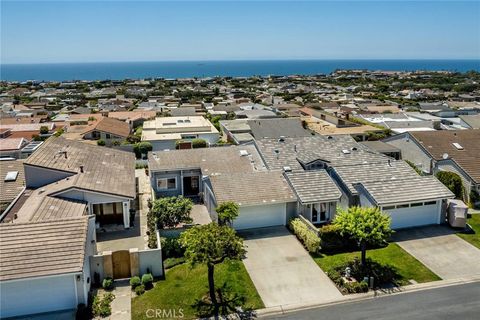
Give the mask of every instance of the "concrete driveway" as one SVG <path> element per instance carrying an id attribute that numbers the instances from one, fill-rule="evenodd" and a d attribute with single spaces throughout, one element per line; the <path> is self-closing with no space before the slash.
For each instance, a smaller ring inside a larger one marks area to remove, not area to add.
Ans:
<path id="1" fill-rule="evenodd" d="M 393 238 L 401 247 L 421 262 L 431 270 L 443 279 L 454 279 L 480 276 L 480 250 L 457 236 L 453 230 L 448 227 L 442 226 L 430 226 L 419 228 L 402 230 L 397 232 Z"/>
<path id="2" fill-rule="evenodd" d="M 299 242 L 285 227 L 255 229 L 242 232 L 247 248 L 247 257 L 243 262 L 266 307 L 282 306 L 317 302 L 322 303 L 341 299 L 342 295 L 324 272 L 318 266 Z"/>

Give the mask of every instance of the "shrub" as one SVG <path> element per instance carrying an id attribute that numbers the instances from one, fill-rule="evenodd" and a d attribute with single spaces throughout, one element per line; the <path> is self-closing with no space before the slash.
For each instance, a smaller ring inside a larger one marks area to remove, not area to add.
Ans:
<path id="1" fill-rule="evenodd" d="M 436 174 L 437 179 L 445 185 L 451 192 L 455 194 L 455 197 L 459 199 L 463 199 L 464 190 L 463 187 L 462 181 L 459 175 L 455 173 L 447 171 L 441 171 L 437 173 Z"/>
<path id="2" fill-rule="evenodd" d="M 113 279 L 111 278 L 105 278 L 102 282 L 102 287 L 106 290 L 112 290 L 114 285 Z"/>
<path id="3" fill-rule="evenodd" d="M 136 289 L 134 290 L 136 295 L 138 296 L 144 294 L 145 292 L 145 287 L 144 285 L 140 285 L 134 288 Z"/>
<path id="4" fill-rule="evenodd" d="M 143 286 L 148 290 L 152 288 L 153 286 L 153 278 L 152 274 L 148 273 L 143 275 L 141 281 Z"/>
<path id="5" fill-rule="evenodd" d="M 207 143 L 206 140 L 202 139 L 193 139 L 192 142 L 192 148 L 203 148 L 207 147 Z"/>
<path id="6" fill-rule="evenodd" d="M 100 146 L 105 146 L 105 144 L 106 144 L 104 140 L 101 139 L 97 141 L 97 145 Z"/>
<path id="7" fill-rule="evenodd" d="M 360 282 L 344 282 L 343 287 L 344 291 L 347 293 L 359 293 L 368 292 L 368 285 L 366 282 L 362 281 Z"/>
<path id="8" fill-rule="evenodd" d="M 163 265 L 165 269 L 169 269 L 178 265 L 185 263 L 185 261 L 186 261 L 184 257 L 180 257 L 178 258 L 167 258 L 163 261 Z"/>
<path id="9" fill-rule="evenodd" d="M 319 236 L 308 227 L 304 222 L 297 218 L 290 221 L 289 226 L 294 233 L 297 237 L 303 244 L 308 251 L 312 253 L 318 252 L 320 248 L 320 240 Z"/>
<path id="10" fill-rule="evenodd" d="M 137 289 L 135 288 L 141 285 L 141 281 L 140 277 L 136 276 L 135 276 L 130 279 L 130 285 L 132 289 L 132 290 Z"/>
<path id="11" fill-rule="evenodd" d="M 120 146 L 121 142 L 117 140 L 116 140 L 112 142 L 112 145 L 115 146 Z"/>
<path id="12" fill-rule="evenodd" d="M 321 245 L 322 249 L 331 250 L 336 250 L 344 247 L 346 242 L 344 238 L 340 233 L 339 229 L 336 225 L 331 224 L 322 226 L 319 230 L 319 236 L 321 240 Z"/>
<path id="13" fill-rule="evenodd" d="M 95 318 L 96 317 L 106 317 L 110 315 L 111 315 L 111 303 L 115 297 L 112 293 L 106 293 L 101 299 L 99 295 L 95 295 L 92 305 L 92 312 Z"/>
<path id="14" fill-rule="evenodd" d="M 184 254 L 185 250 L 181 245 L 179 242 L 179 238 L 177 237 L 173 237 L 175 238 L 161 238 L 161 244 L 163 253 L 165 258 L 178 257 L 182 257 Z"/>

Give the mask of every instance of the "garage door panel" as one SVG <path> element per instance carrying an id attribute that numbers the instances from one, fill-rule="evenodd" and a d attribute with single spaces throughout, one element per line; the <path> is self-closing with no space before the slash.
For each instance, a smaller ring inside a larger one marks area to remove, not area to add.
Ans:
<path id="1" fill-rule="evenodd" d="M 233 227 L 238 230 L 264 227 L 284 225 L 286 224 L 286 203 L 278 204 L 259 206 L 240 207 L 239 216 L 235 219 L 233 223 Z"/>
<path id="2" fill-rule="evenodd" d="M 391 228 L 396 229 L 425 225 L 438 224 L 440 211 L 438 205 L 430 205 L 426 206 L 422 206 L 405 208 L 390 210 L 385 212 L 390 215 L 392 219 L 392 223 Z"/>
<path id="3" fill-rule="evenodd" d="M 51 277 L 38 279 L 4 282 L 0 283 L 1 317 L 7 317 L 32 314 L 52 311 L 73 309 L 77 307 L 76 300 L 75 287 L 73 275 L 67 275 L 69 276 Z"/>

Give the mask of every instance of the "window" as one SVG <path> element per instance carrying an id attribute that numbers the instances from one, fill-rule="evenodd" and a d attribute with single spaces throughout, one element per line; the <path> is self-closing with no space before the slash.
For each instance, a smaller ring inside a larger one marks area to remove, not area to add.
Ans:
<path id="1" fill-rule="evenodd" d="M 177 188 L 176 185 L 176 178 L 174 177 L 172 178 L 163 178 L 157 179 L 157 189 L 160 190 L 173 190 Z"/>
<path id="2" fill-rule="evenodd" d="M 396 207 L 397 209 L 404 208 L 408 208 L 409 206 L 409 204 L 406 204 L 402 205 L 397 205 Z"/>
<path id="3" fill-rule="evenodd" d="M 182 135 L 182 137 L 181 135 L 182 139 L 189 140 L 196 139 L 197 137 L 197 135 Z"/>
<path id="4" fill-rule="evenodd" d="M 428 201 L 430 202 L 425 202 L 424 205 L 435 205 L 436 203 L 436 201 Z"/>
<path id="5" fill-rule="evenodd" d="M 409 206 L 414 207 L 416 207 L 423 206 L 423 203 L 413 203 Z"/>
<path id="6" fill-rule="evenodd" d="M 395 209 L 395 206 L 386 206 L 381 209 L 385 210 L 390 210 Z"/>
<path id="7" fill-rule="evenodd" d="M 111 135 L 107 133 L 106 135 L 106 139 L 111 139 Z"/>

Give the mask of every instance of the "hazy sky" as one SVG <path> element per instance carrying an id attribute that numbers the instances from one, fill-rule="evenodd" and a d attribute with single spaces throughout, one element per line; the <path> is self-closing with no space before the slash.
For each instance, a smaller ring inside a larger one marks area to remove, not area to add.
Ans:
<path id="1" fill-rule="evenodd" d="M 324 1 L 296 2 L 276 1 L 261 2 L 255 1 L 177 2 L 153 1 L 147 2 L 107 1 L 60 1 L 56 2 L 38 1 L 1 1 L 1 63 L 125 61 L 196 60 L 263 59 L 359 59 L 480 58 L 480 1 L 381 1 Z"/>

